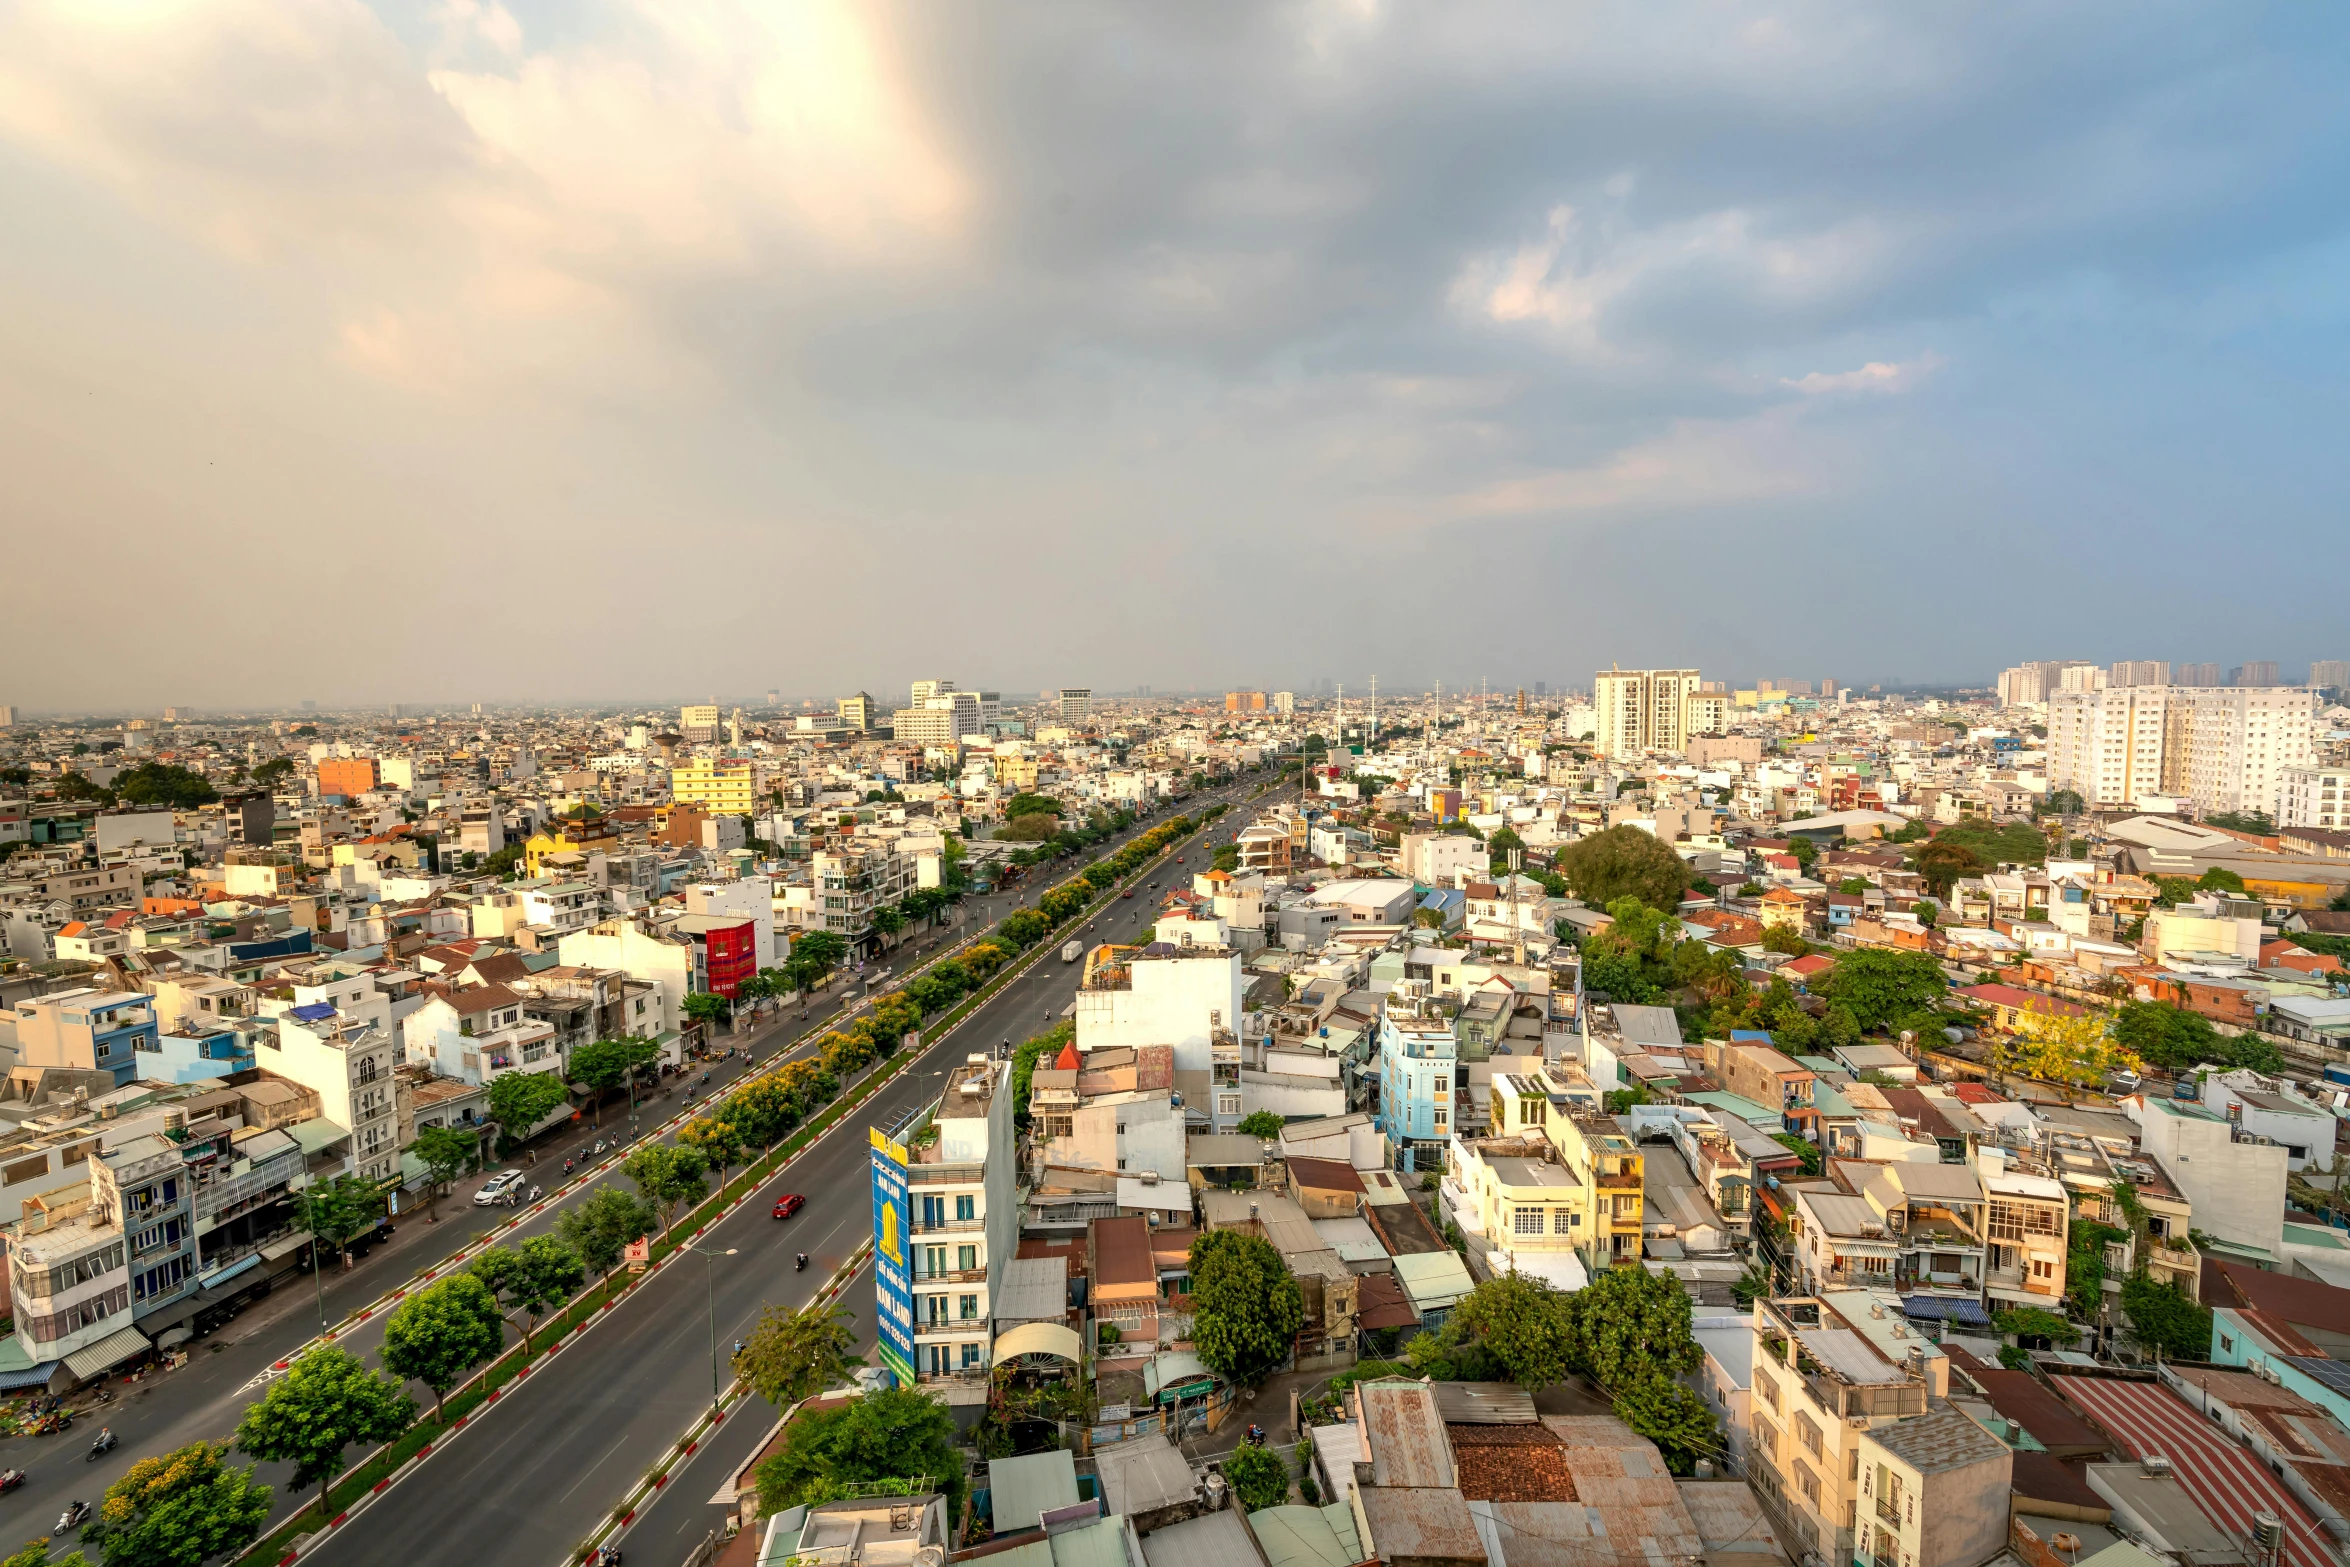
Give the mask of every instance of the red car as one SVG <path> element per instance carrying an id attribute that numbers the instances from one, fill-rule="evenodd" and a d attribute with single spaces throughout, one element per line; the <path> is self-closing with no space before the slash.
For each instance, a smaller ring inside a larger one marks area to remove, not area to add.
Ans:
<path id="1" fill-rule="evenodd" d="M 805 1197 L 799 1194 L 787 1194 L 776 1201 L 772 1211 L 772 1218 L 779 1220 L 787 1219 L 804 1207 Z"/>
<path id="2" fill-rule="evenodd" d="M 1135 893 L 1133 889 L 1129 888 L 1121 892 L 1120 897 L 1129 899 L 1134 897 Z"/>

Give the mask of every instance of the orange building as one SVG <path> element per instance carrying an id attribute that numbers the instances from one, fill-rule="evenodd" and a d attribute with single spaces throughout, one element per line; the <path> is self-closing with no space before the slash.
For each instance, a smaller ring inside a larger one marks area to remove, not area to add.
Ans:
<path id="1" fill-rule="evenodd" d="M 1267 710 L 1267 696 L 1261 691 L 1237 691 L 1226 693 L 1226 712 L 1263 712 Z"/>
<path id="2" fill-rule="evenodd" d="M 319 762 L 316 769 L 320 793 L 350 797 L 361 795 L 374 789 L 378 782 L 377 762 L 372 758 L 329 758 Z"/>

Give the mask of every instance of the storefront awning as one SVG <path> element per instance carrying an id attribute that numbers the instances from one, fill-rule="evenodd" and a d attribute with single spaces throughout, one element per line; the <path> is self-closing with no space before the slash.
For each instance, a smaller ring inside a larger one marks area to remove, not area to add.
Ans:
<path id="1" fill-rule="evenodd" d="M 77 1380 L 88 1381 L 118 1364 L 151 1348 L 149 1339 L 137 1327 L 125 1327 L 94 1344 L 65 1358 L 64 1364 Z"/>
<path id="2" fill-rule="evenodd" d="M 1958 1327 L 1987 1329 L 1992 1326 L 1991 1317 L 1978 1302 L 1966 1298 L 1922 1295 L 1903 1296 L 1902 1301 L 1904 1315 L 1915 1321 L 1944 1321 Z"/>
<path id="3" fill-rule="evenodd" d="M 1075 1362 L 1081 1360 L 1081 1342 L 1076 1332 L 1060 1324 L 1047 1322 L 1029 1322 L 1012 1328 L 996 1338 L 993 1359 L 999 1364 L 1025 1354 L 1044 1354 Z"/>

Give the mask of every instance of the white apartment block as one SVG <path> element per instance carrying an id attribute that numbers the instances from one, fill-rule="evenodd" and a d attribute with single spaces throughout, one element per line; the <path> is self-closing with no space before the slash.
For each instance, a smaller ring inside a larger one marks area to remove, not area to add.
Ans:
<path id="1" fill-rule="evenodd" d="M 2188 798 L 2198 812 L 2277 812 L 2286 769 L 2314 761 L 2315 710 L 2312 692 L 2297 687 L 2193 687 L 2172 685 L 2057 692 L 2049 698 L 2049 779 L 2052 788 L 2077 790 L 2090 804 L 2127 805 L 2141 795 L 2158 794 Z"/>
<path id="2" fill-rule="evenodd" d="M 896 714 L 893 723 L 894 738 L 902 742 L 931 746 L 946 746 L 959 743 L 963 738 L 980 733 L 984 727 L 979 696 L 974 692 L 951 692 L 932 696 Z"/>
<path id="3" fill-rule="evenodd" d="M 992 1364 L 994 1291 L 1018 1246 L 1018 1203 L 1014 1187 L 1016 1163 L 1010 1064 L 975 1055 L 951 1072 L 929 1124 L 912 1135 L 907 1173 L 917 1376 L 923 1379 L 985 1373 Z"/>
<path id="4" fill-rule="evenodd" d="M 2350 767 L 2331 767 L 2295 762 L 2279 769 L 2279 796 L 2275 821 L 2279 828 L 2350 829 Z"/>
<path id="5" fill-rule="evenodd" d="M 394 1097 L 395 1036 L 387 1026 L 322 1003 L 298 1005 L 276 1016 L 276 1035 L 257 1034 L 255 1064 L 263 1070 L 298 1083 L 319 1093 L 322 1118 L 350 1132 L 350 1172 L 366 1180 L 387 1180 L 398 1176 L 399 1152 Z"/>
<path id="6" fill-rule="evenodd" d="M 1675 752 L 1685 749 L 1690 698 L 1701 695 L 1702 678 L 1696 669 L 1627 671 L 1618 669 L 1595 674 L 1594 697 L 1597 718 L 1596 743 L 1603 755 L 1633 757 L 1649 750 Z"/>

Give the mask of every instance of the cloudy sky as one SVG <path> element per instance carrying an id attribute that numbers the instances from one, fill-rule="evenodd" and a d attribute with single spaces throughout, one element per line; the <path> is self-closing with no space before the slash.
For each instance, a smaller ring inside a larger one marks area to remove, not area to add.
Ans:
<path id="1" fill-rule="evenodd" d="M 2019 657 L 2350 658 L 2343 590 L 2350 25 L 2335 7 L 1775 4 L 749 5 L 720 0 L 366 6 L 351 0 L 0 0 L 0 525 L 9 546 L 0 702 L 46 707 L 895 691 L 926 673 L 1012 688 L 1579 681 L 1612 659 L 1742 675 L 1980 681 Z"/>

